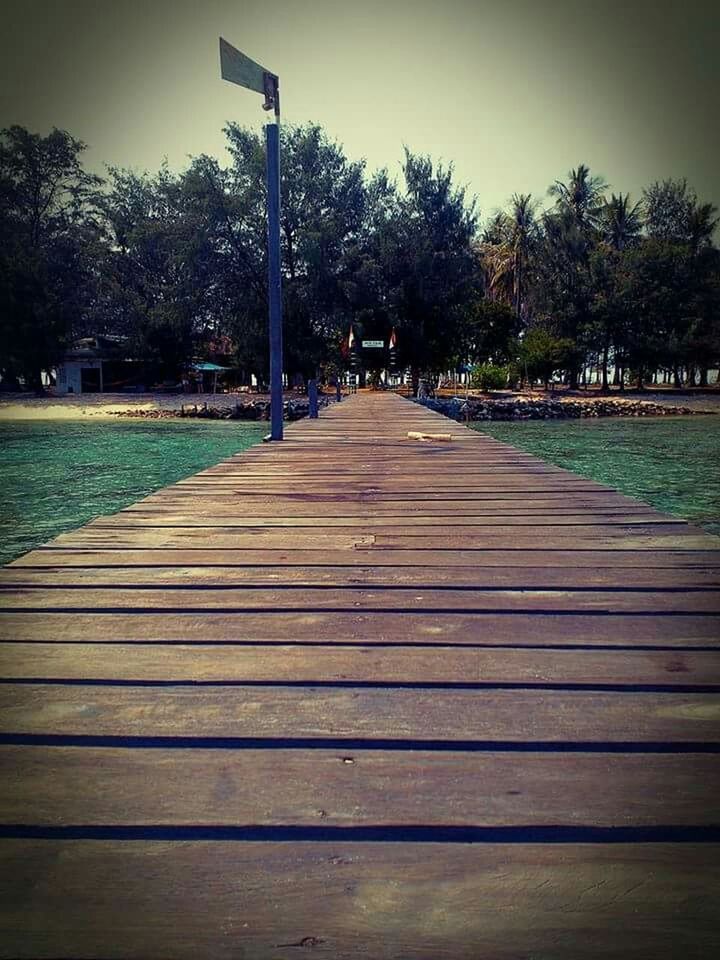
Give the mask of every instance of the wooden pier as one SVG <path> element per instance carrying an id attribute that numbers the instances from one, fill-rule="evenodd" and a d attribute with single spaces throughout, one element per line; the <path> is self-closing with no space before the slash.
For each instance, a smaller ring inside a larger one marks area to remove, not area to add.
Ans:
<path id="1" fill-rule="evenodd" d="M 258 446 L 37 549 L 1 570 L 0 957 L 159 960 L 287 960 L 307 956 L 336 960 L 541 960 L 709 958 L 720 952 L 720 540 L 609 489 L 460 426 L 392 394 L 362 393 L 287 429 L 286 442 Z M 451 442 L 409 440 L 408 431 L 451 433 Z"/>

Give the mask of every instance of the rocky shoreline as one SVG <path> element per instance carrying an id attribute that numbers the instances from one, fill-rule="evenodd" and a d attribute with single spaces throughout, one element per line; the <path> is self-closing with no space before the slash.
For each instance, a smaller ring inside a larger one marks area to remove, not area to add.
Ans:
<path id="1" fill-rule="evenodd" d="M 181 418 L 219 420 L 270 421 L 270 400 L 260 399 L 237 404 L 233 406 L 214 406 L 207 403 L 184 403 L 178 408 L 145 409 L 141 408 L 112 411 L 113 416 L 143 419 L 172 419 Z M 294 421 L 309 416 L 309 400 L 285 400 L 283 418 L 287 421 Z M 318 408 L 326 407 L 330 401 L 324 397 L 318 397 Z"/>
<path id="2" fill-rule="evenodd" d="M 588 398 L 543 398 L 517 397 L 509 399 L 485 399 L 471 398 L 467 401 L 456 397 L 448 399 L 427 399 L 414 401 L 455 421 L 480 421 L 495 420 L 500 421 L 570 419 L 608 417 L 647 417 L 696 415 L 711 414 L 712 411 L 694 409 L 646 400 L 610 398 L 606 397 Z"/>

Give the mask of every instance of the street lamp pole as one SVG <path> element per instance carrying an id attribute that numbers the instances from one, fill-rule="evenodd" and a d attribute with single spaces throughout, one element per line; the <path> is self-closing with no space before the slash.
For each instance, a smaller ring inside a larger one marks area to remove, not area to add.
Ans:
<path id="1" fill-rule="evenodd" d="M 266 125 L 268 243 L 268 285 L 271 409 L 271 441 L 283 440 L 282 323 L 281 254 L 280 249 L 280 144 L 279 129 L 280 117 L 279 78 L 220 38 L 221 78 L 263 94 L 265 98 L 263 109 L 275 111 L 275 123 Z"/>
<path id="2" fill-rule="evenodd" d="M 279 136 L 279 123 L 266 125 L 268 212 L 268 275 L 269 323 L 271 402 L 271 441 L 283 440 L 282 323 L 281 257 L 280 250 L 280 184 L 279 169 L 280 159 Z"/>

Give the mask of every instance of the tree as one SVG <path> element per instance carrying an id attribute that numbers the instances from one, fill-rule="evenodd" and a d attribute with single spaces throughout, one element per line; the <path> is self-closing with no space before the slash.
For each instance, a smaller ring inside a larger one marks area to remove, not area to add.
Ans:
<path id="1" fill-rule="evenodd" d="M 590 256 L 598 240 L 603 211 L 605 207 L 604 191 L 607 185 L 602 177 L 591 175 L 588 166 L 582 165 L 568 173 L 568 182 L 556 181 L 547 192 L 556 199 L 555 208 L 544 215 L 542 239 L 534 266 L 536 274 L 535 299 L 540 312 L 553 320 L 561 337 L 572 340 L 578 348 L 575 352 L 575 362 L 568 364 L 568 380 L 571 388 L 577 388 L 579 371 L 592 334 L 592 285 L 590 271 Z"/>
<path id="2" fill-rule="evenodd" d="M 414 393 L 417 389 L 421 370 L 438 372 L 446 368 L 458 354 L 463 342 L 463 315 L 466 308 L 480 293 L 482 282 L 472 245 L 476 224 L 473 204 L 466 206 L 464 189 L 453 187 L 452 168 L 435 167 L 429 157 L 414 155 L 406 149 L 404 166 L 405 194 L 399 198 L 383 228 L 378 244 L 387 290 L 388 313 L 398 327 L 400 364 L 411 366 Z"/>
<path id="3" fill-rule="evenodd" d="M 569 338 L 558 337 L 545 327 L 537 326 L 527 331 L 520 345 L 519 360 L 521 371 L 532 381 L 539 379 L 543 381 L 546 391 L 554 373 L 567 367 L 575 361 L 576 344 Z"/>
<path id="4" fill-rule="evenodd" d="M 639 241 L 643 225 L 642 216 L 642 201 L 631 206 L 629 194 L 618 193 L 617 197 L 613 192 L 610 199 L 601 210 L 598 221 L 599 232 L 603 240 L 614 250 L 621 251 Z"/>
<path id="5" fill-rule="evenodd" d="M 631 204 L 628 194 L 612 194 L 599 215 L 597 241 L 590 251 L 588 263 L 590 292 L 589 321 L 585 328 L 585 338 L 588 345 L 596 351 L 602 374 L 602 390 L 609 390 L 608 371 L 610 352 L 613 348 L 617 368 L 624 358 L 624 338 L 631 320 L 626 299 L 621 290 L 621 281 L 624 264 L 624 251 L 635 247 L 640 243 L 643 224 L 641 203 Z"/>
<path id="6" fill-rule="evenodd" d="M 289 375 L 314 376 L 318 366 L 335 354 L 341 338 L 341 328 L 350 320 L 350 310 L 346 293 L 348 250 L 361 234 L 366 204 L 366 186 L 364 182 L 364 162 L 349 162 L 340 146 L 329 139 L 319 126 L 310 124 L 303 126 L 284 126 L 282 130 L 281 203 L 281 229 L 283 280 L 284 362 Z M 234 160 L 229 183 L 237 199 L 245 198 L 245 209 L 251 209 L 253 200 L 259 203 L 252 219 L 253 245 L 266 258 L 265 189 L 264 151 L 259 137 L 254 133 L 230 123 L 225 130 Z"/>
<path id="7" fill-rule="evenodd" d="M 491 229 L 484 232 L 483 241 L 474 246 L 483 275 L 485 294 L 489 300 L 509 306 L 513 305 L 516 299 L 515 264 L 515 256 L 509 233 L 509 223 L 506 219 L 507 232 L 504 238 L 498 231 L 498 221 L 496 218 Z M 489 235 L 493 237 L 492 241 L 488 240 Z"/>
<path id="8" fill-rule="evenodd" d="M 154 176 L 110 168 L 110 189 L 103 203 L 112 244 L 104 262 L 105 295 L 100 305 L 105 316 L 112 319 L 114 331 L 128 337 L 128 351 L 151 367 L 156 377 L 175 379 L 191 361 L 200 344 L 219 332 L 214 324 L 212 293 L 216 279 L 217 263 L 204 213 L 197 203 L 192 174 L 175 175 L 165 166 Z"/>
<path id="9" fill-rule="evenodd" d="M 384 340 L 395 327 L 398 367 L 410 366 L 416 389 L 421 371 L 439 373 L 462 360 L 504 365 L 521 354 L 533 373 L 546 379 L 563 369 L 572 388 L 588 362 L 601 364 L 604 388 L 611 356 L 617 369 L 631 366 L 639 382 L 659 364 L 674 370 L 675 382 L 707 382 L 707 370 L 720 360 L 720 254 L 713 242 L 718 210 L 700 200 L 685 180 L 666 180 L 647 187 L 640 205 L 621 192 L 605 199 L 606 182 L 582 164 L 549 188 L 555 203 L 538 221 L 530 194 L 514 193 L 507 211 L 494 214 L 477 242 L 475 207 L 453 181 L 453 170 L 406 150 L 400 189 L 384 169 L 370 176 L 316 125 L 283 128 L 282 220 L 285 368 L 290 377 L 310 377 L 320 368 L 342 369 L 342 343 L 352 322 L 356 336 Z M 72 335 L 96 333 L 124 335 L 128 351 L 152 366 L 152 376 L 174 377 L 194 357 L 232 349 L 244 380 L 266 381 L 268 368 L 266 178 L 264 145 L 259 133 L 230 124 L 226 129 L 231 162 L 226 166 L 209 156 L 195 157 L 184 172 L 137 173 L 111 168 L 107 185 L 81 168 L 83 144 L 57 129 L 44 138 L 14 126 L 0 136 L 0 369 L 6 382 L 20 378 L 38 387 L 42 371 L 54 366 Z M 384 352 L 364 355 L 378 369 L 390 360 Z"/>
<path id="10" fill-rule="evenodd" d="M 267 382 L 269 370 L 267 277 L 267 240 L 264 149 L 259 137 L 251 131 L 233 127 L 232 137 L 228 131 L 230 153 L 233 161 L 229 168 L 223 168 L 216 159 L 204 155 L 194 159 L 186 176 L 187 185 L 192 194 L 194 205 L 202 218 L 213 255 L 213 283 L 207 292 L 217 334 L 226 336 L 234 346 L 235 361 L 240 369 L 240 380 L 249 385 L 254 374 L 259 385 Z"/>
<path id="11" fill-rule="evenodd" d="M 514 194 L 511 201 L 510 226 L 510 241 L 513 253 L 514 289 L 514 311 L 519 318 L 523 316 L 525 284 L 525 268 L 537 235 L 537 225 L 535 219 L 535 212 L 537 205 L 530 194 Z"/>
<path id="12" fill-rule="evenodd" d="M 653 184 L 644 191 L 643 198 L 648 238 L 641 257 L 634 265 L 640 276 L 634 288 L 666 333 L 663 342 L 664 364 L 672 368 L 675 385 L 682 386 L 682 365 L 690 369 L 694 379 L 694 367 L 699 367 L 701 382 L 707 382 L 707 369 L 717 356 L 717 298 L 716 294 L 718 255 L 713 243 L 713 234 L 718 223 L 717 210 L 712 204 L 700 202 L 694 190 L 688 186 L 687 181 L 670 179 Z M 655 290 L 649 289 L 653 276 L 658 281 Z M 660 304 L 664 301 L 664 317 L 659 316 Z"/>
<path id="13" fill-rule="evenodd" d="M 548 194 L 556 198 L 556 208 L 560 212 L 569 214 L 581 232 L 590 233 L 598 227 L 605 203 L 604 192 L 608 185 L 602 176 L 591 175 L 589 168 L 583 164 L 569 171 L 567 182 L 556 180 L 548 190 Z"/>
<path id="14" fill-rule="evenodd" d="M 654 238 L 624 254 L 623 277 L 620 294 L 627 306 L 631 320 L 625 331 L 625 351 L 636 377 L 639 390 L 643 387 L 645 374 L 661 365 L 677 364 L 685 334 L 686 319 L 685 298 L 688 281 L 688 265 L 679 248 Z"/>
<path id="15" fill-rule="evenodd" d="M 694 190 L 689 187 L 685 179 L 668 179 L 661 182 L 655 182 L 643 192 L 643 201 L 647 234 L 651 239 L 673 244 L 685 244 L 695 253 L 704 246 L 711 244 L 713 233 L 718 223 L 715 207 L 709 203 L 700 203 Z"/>
<path id="16" fill-rule="evenodd" d="M 487 361 L 500 365 L 509 363 L 514 357 L 516 341 L 521 329 L 521 321 L 513 309 L 506 303 L 485 299 L 479 299 L 469 304 L 464 313 L 464 344 L 461 352 L 464 357 L 475 362 Z"/>
<path id="17" fill-rule="evenodd" d="M 535 217 L 537 203 L 530 194 L 514 194 L 511 199 L 510 213 L 500 212 L 494 215 L 485 229 L 482 243 L 477 247 L 483 268 L 489 299 L 502 301 L 513 307 L 515 313 L 519 318 L 525 315 L 526 266 L 538 237 L 538 227 Z"/>
<path id="18" fill-rule="evenodd" d="M 79 158 L 86 146 L 64 131 L 55 129 L 44 138 L 16 125 L 0 132 L 0 330 L 0 372 L 9 383 L 23 376 L 25 384 L 41 390 L 41 372 L 50 370 L 58 361 L 71 334 L 72 325 L 88 308 L 88 295 L 93 286 L 93 256 L 101 239 L 97 203 L 101 179 L 84 171 Z"/>

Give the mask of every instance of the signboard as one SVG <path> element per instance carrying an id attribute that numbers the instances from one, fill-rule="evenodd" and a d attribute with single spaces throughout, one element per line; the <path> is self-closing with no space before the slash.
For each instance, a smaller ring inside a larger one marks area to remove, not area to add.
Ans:
<path id="1" fill-rule="evenodd" d="M 262 94 L 265 94 L 264 80 L 265 68 L 255 62 L 228 43 L 220 37 L 220 51 L 221 73 L 222 78 L 229 81 Z"/>
<path id="2" fill-rule="evenodd" d="M 221 37 L 219 41 L 220 48 L 221 77 L 228 81 L 265 95 L 266 101 L 264 105 L 264 109 L 270 109 L 278 103 L 278 77 L 229 44 Z"/>
<path id="3" fill-rule="evenodd" d="M 362 348 L 384 348 L 384 340 L 362 340 Z"/>

